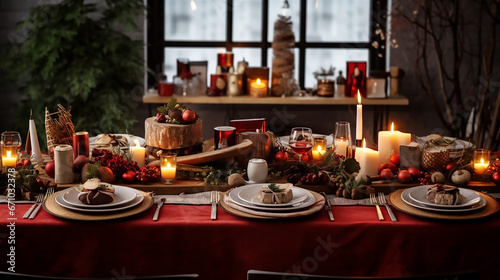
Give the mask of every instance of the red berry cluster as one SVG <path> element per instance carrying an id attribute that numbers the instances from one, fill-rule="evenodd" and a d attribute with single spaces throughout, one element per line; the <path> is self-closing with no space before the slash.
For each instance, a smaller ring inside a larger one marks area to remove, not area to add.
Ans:
<path id="1" fill-rule="evenodd" d="M 92 150 L 92 156 L 95 162 L 99 163 L 103 166 L 109 167 L 116 176 L 121 177 L 123 173 L 130 170 L 135 171 L 139 170 L 137 162 L 133 161 L 129 161 L 125 160 L 123 155 L 113 155 L 111 151 L 107 150 Z"/>
<path id="2" fill-rule="evenodd" d="M 137 173 L 136 178 L 140 181 L 144 183 L 149 182 L 154 182 L 158 180 L 160 176 L 160 169 L 156 166 L 148 165 L 139 169 Z"/>
<path id="3" fill-rule="evenodd" d="M 420 185 L 428 185 L 432 183 L 431 176 L 432 175 L 427 172 L 421 172 L 421 175 L 419 179 L 418 177 L 418 181 L 420 182 Z"/>

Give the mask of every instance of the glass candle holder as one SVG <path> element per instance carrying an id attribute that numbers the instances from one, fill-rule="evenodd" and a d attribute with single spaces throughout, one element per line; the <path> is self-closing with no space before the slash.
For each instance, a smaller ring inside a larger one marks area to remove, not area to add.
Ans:
<path id="1" fill-rule="evenodd" d="M 89 146 L 89 136 L 88 132 L 84 131 L 80 131 L 73 134 L 73 156 L 75 160 L 79 155 L 83 155 L 87 157 L 87 159 L 90 155 Z"/>
<path id="2" fill-rule="evenodd" d="M 489 150 L 481 149 L 476 149 L 474 152 L 473 162 L 474 166 L 474 172 L 478 175 L 485 175 L 490 163 L 490 152 Z"/>
<path id="3" fill-rule="evenodd" d="M 314 160 L 321 160 L 326 152 L 327 148 L 326 146 L 327 140 L 326 142 L 326 137 L 322 136 L 318 137 L 319 136 L 315 137 L 314 138 L 314 144 L 312 150 L 312 155 Z"/>
<path id="4" fill-rule="evenodd" d="M 161 178 L 164 179 L 166 184 L 171 184 L 175 183 L 176 173 L 176 155 L 174 154 L 162 154 L 160 155 L 161 167 Z"/>
<path id="5" fill-rule="evenodd" d="M 7 172 L 8 168 L 14 168 L 17 166 L 18 156 L 18 146 L 14 145 L 4 145 L 3 143 L 2 148 L 2 170 L 4 173 Z"/>
<path id="6" fill-rule="evenodd" d="M 337 155 L 341 155 L 345 157 L 345 158 L 349 158 L 351 157 L 352 149 L 352 144 L 350 127 L 350 123 L 348 122 L 336 122 L 336 126 L 334 140 L 334 150 Z"/>

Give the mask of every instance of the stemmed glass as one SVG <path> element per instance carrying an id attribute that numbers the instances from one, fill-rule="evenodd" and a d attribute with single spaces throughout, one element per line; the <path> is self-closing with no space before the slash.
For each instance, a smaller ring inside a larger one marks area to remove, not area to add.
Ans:
<path id="1" fill-rule="evenodd" d="M 299 155 L 299 161 L 300 163 L 303 154 L 308 152 L 312 149 L 314 140 L 311 129 L 306 127 L 296 127 L 292 129 L 289 139 L 289 145 L 292 150 Z"/>
<path id="2" fill-rule="evenodd" d="M 22 145 L 22 140 L 20 135 L 19 132 L 13 131 L 6 131 L 1 134 L 1 141 L 2 145 L 11 146 L 16 146 L 17 149 L 20 150 Z"/>

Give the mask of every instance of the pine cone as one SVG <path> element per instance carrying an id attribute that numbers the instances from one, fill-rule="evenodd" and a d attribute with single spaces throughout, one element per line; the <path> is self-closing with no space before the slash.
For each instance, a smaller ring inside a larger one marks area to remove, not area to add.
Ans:
<path id="1" fill-rule="evenodd" d="M 179 109 L 173 108 L 169 110 L 169 115 L 172 120 L 177 123 L 182 123 L 182 113 Z"/>

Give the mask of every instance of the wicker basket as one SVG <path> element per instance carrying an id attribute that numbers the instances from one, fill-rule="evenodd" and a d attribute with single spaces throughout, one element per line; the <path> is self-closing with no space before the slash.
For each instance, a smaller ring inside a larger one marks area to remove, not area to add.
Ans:
<path id="1" fill-rule="evenodd" d="M 449 150 L 445 149 L 433 148 L 427 148 L 423 150 L 422 157 L 422 167 L 425 171 L 429 172 L 442 171 L 445 169 L 446 164 L 450 161 L 450 157 Z"/>

